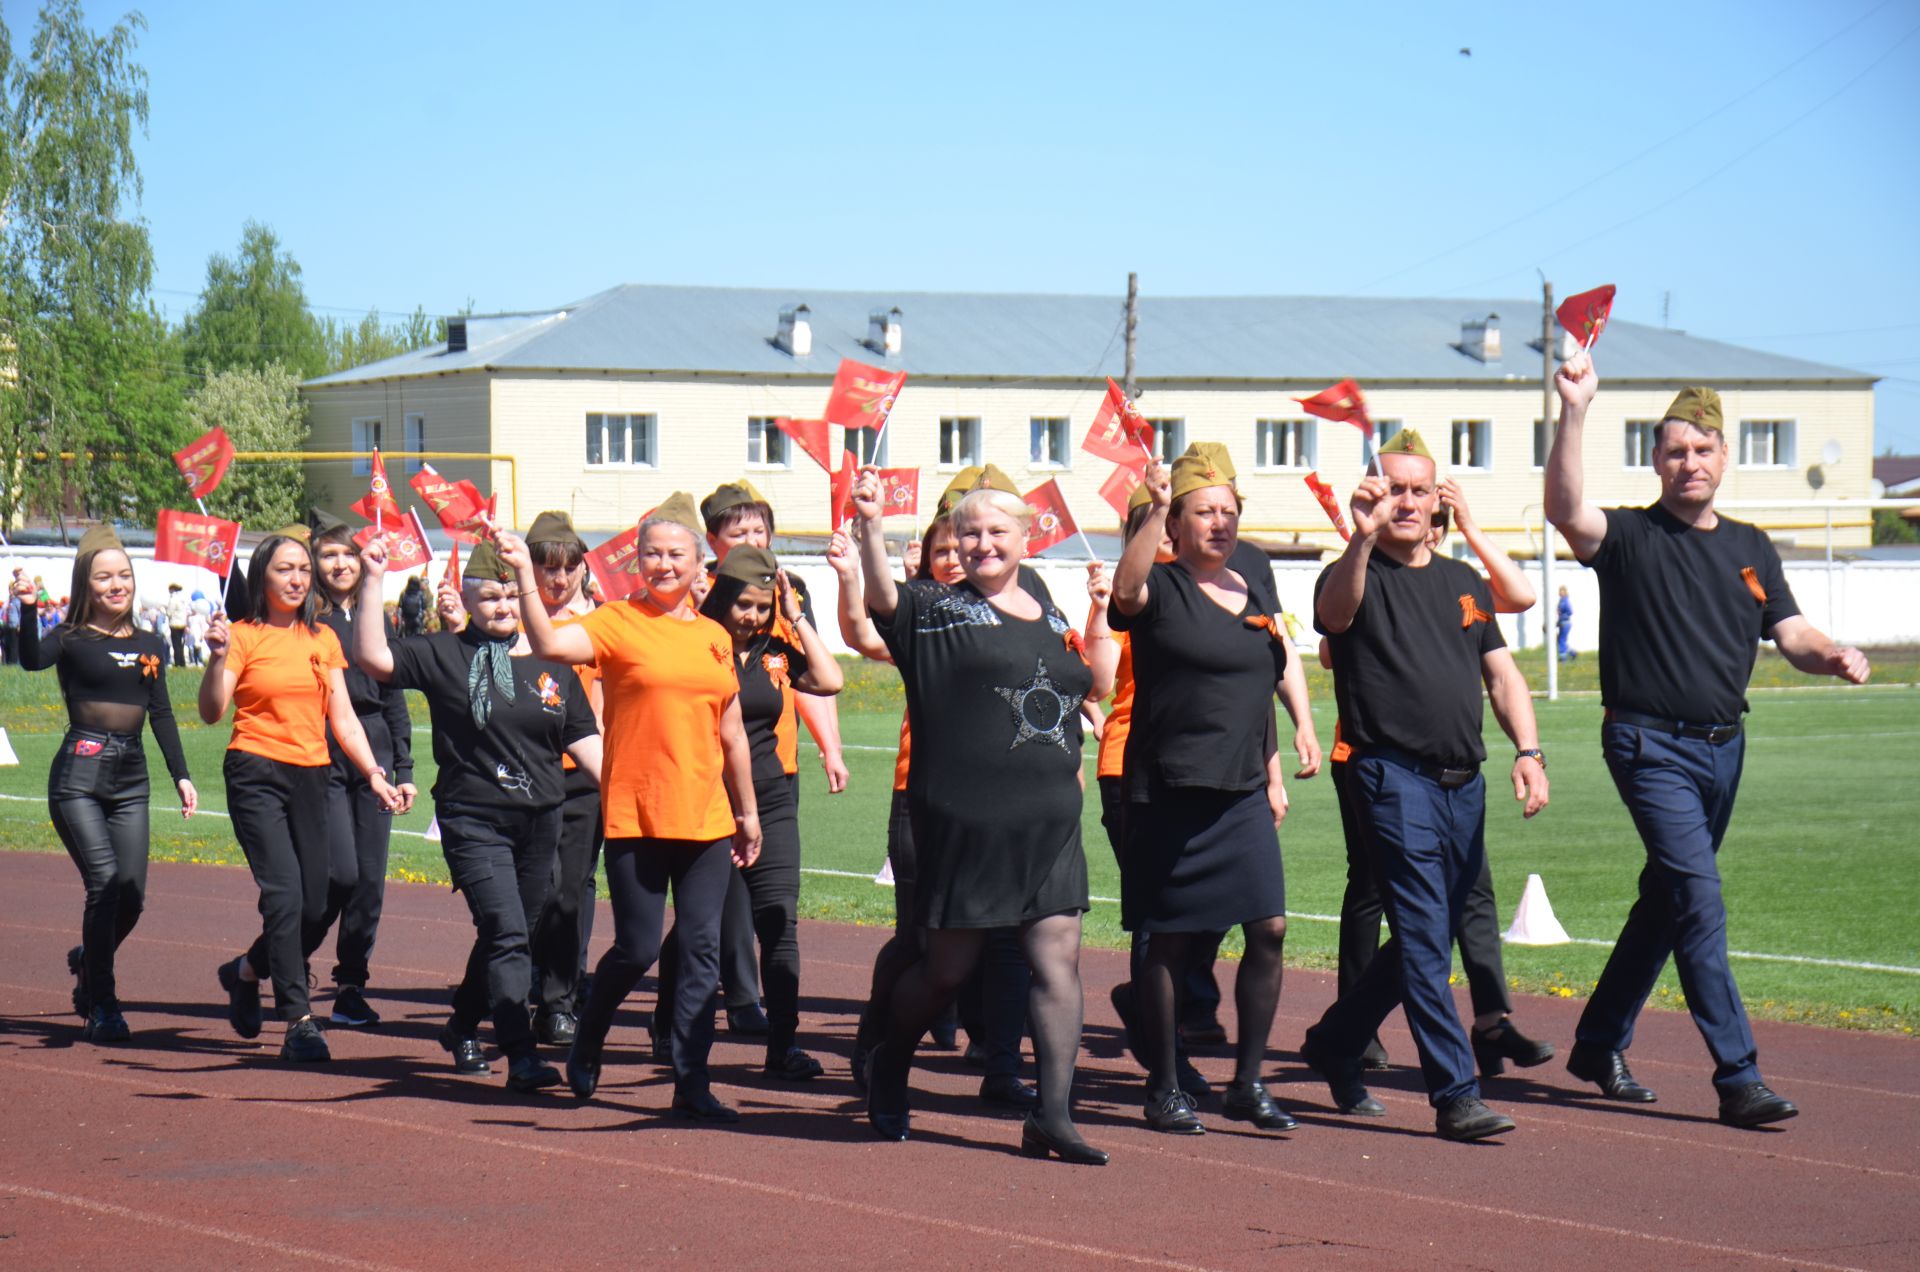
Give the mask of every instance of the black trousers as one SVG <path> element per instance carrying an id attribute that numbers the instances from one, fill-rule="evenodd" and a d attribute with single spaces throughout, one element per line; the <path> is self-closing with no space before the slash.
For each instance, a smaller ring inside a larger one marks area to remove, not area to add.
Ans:
<path id="1" fill-rule="evenodd" d="M 171 648 L 174 667 L 178 668 L 187 666 L 185 650 L 185 643 L 186 629 L 182 627 L 170 627 Z"/>
<path id="2" fill-rule="evenodd" d="M 615 941 L 596 965 L 591 994 L 579 1021 L 583 1036 L 603 1039 L 619 1006 L 659 957 L 663 938 L 666 901 L 671 890 L 677 934 L 677 981 L 671 1005 L 675 1093 L 693 1096 L 709 1086 L 708 1061 L 714 1029 L 710 1002 L 717 988 L 719 931 L 729 881 L 737 872 L 731 859 L 731 839 L 696 841 L 610 837 L 605 844 L 605 866 L 615 922 Z"/>
<path id="3" fill-rule="evenodd" d="M 1225 936 L 1225 932 L 1195 933 L 1186 968 L 1176 987 L 1178 1019 L 1181 1024 L 1194 1026 L 1216 1023 L 1222 996 L 1214 972 L 1220 946 Z M 1102 809 L 1102 824 L 1118 863 L 1122 853 L 1125 806 L 1121 777 L 1107 776 L 1098 778 Z M 1134 931 L 1130 943 L 1130 979 L 1137 983 L 1141 978 L 1150 946 L 1150 932 Z M 1183 1055 L 1186 1045 L 1181 1041 L 1177 1046 Z"/>
<path id="4" fill-rule="evenodd" d="M 483 1016 L 492 1017 L 497 1046 L 510 1058 L 533 1053 L 536 1045 L 526 1007 L 531 982 L 530 915 L 539 915 L 549 892 L 561 812 L 559 805 L 539 810 L 451 805 L 437 808 L 444 854 L 454 889 L 465 897 L 477 931 L 462 980 L 453 993 L 449 1031 L 460 1036 L 474 1035 Z"/>
<path id="5" fill-rule="evenodd" d="M 146 761 L 139 736 L 69 729 L 51 765 L 48 781 L 49 810 L 55 829 L 82 876 L 86 891 L 82 920 L 83 969 L 88 993 L 95 1004 L 116 1005 L 115 954 L 143 912 L 149 853 L 149 782 Z"/>
<path id="6" fill-rule="evenodd" d="M 568 771 L 567 797 L 561 806 L 550 892 L 535 922 L 532 943 L 533 962 L 537 972 L 536 999 L 541 1012 L 576 1014 L 578 988 L 590 938 L 594 911 L 594 874 L 603 841 L 599 788 L 585 772 L 577 769 Z"/>
<path id="7" fill-rule="evenodd" d="M 294 1022 L 310 1014 L 307 983 L 307 959 L 325 938 L 328 881 L 331 850 L 324 813 L 329 766 L 295 766 L 240 750 L 227 750 L 223 768 L 233 828 L 259 890 L 263 930 L 245 955 L 257 976 L 271 979 L 276 1008 L 284 1021 Z"/>
<path id="8" fill-rule="evenodd" d="M 326 815 L 330 847 L 329 878 L 325 926 L 339 922 L 332 979 L 335 985 L 365 988 L 370 975 L 369 964 L 383 906 L 392 820 L 391 815 L 378 801 L 364 777 L 338 757 L 328 774 Z M 384 768 L 392 767 L 392 741 L 383 716 L 362 717 L 361 722 L 377 763 Z"/>

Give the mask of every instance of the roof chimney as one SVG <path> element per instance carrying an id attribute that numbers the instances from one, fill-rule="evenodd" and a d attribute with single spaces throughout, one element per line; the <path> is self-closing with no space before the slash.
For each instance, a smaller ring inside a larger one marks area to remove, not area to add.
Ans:
<path id="1" fill-rule="evenodd" d="M 1501 342 L 1498 314 L 1490 314 L 1484 319 L 1463 320 L 1460 348 L 1464 353 L 1484 363 L 1501 361 Z"/>
<path id="2" fill-rule="evenodd" d="M 465 317 L 450 317 L 446 319 L 447 341 L 447 353 L 465 352 L 468 348 L 468 329 Z"/>
<path id="3" fill-rule="evenodd" d="M 898 356 L 903 348 L 902 311 L 896 306 L 889 310 L 874 309 L 870 313 L 870 323 L 867 343 L 875 352 L 888 356 Z"/>
<path id="4" fill-rule="evenodd" d="M 779 316 L 779 328 L 775 343 L 780 348 L 794 357 L 810 356 L 812 344 L 809 306 L 802 304 L 781 309 Z"/>

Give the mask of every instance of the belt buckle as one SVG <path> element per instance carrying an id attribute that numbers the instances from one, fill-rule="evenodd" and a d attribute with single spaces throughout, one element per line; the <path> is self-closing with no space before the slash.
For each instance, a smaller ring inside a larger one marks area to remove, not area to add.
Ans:
<path id="1" fill-rule="evenodd" d="M 1439 785 L 1444 789 L 1458 789 L 1469 783 L 1475 774 L 1474 769 L 1459 769 L 1442 767 L 1437 769 Z"/>
<path id="2" fill-rule="evenodd" d="M 1740 726 L 1736 724 L 1715 726 L 1708 729 L 1705 734 L 1706 739 L 1710 744 L 1719 745 L 1732 740 L 1738 735 Z"/>

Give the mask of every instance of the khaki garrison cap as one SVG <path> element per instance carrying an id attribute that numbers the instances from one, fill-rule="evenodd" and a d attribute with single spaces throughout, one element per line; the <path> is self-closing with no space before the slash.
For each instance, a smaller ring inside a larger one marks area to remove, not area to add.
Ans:
<path id="1" fill-rule="evenodd" d="M 693 532 L 697 538 L 705 535 L 705 527 L 691 495 L 682 491 L 676 491 L 651 512 L 645 520 L 669 521 L 684 526 Z"/>
<path id="2" fill-rule="evenodd" d="M 88 529 L 80 539 L 76 553 L 76 557 L 107 550 L 124 550 L 121 542 L 116 533 L 110 525 L 103 523 Z"/>
<path id="3" fill-rule="evenodd" d="M 1713 388 L 1694 386 L 1683 389 L 1668 408 L 1663 418 L 1680 420 L 1704 431 L 1724 433 L 1724 418 L 1721 397 Z"/>
<path id="4" fill-rule="evenodd" d="M 483 539 L 472 548 L 462 568 L 462 582 L 497 581 L 504 582 L 513 579 L 513 574 L 501 559 L 493 542 Z"/>
<path id="5" fill-rule="evenodd" d="M 699 513 L 708 522 L 734 507 L 751 504 L 768 504 L 765 498 L 745 477 L 735 481 L 721 485 L 700 502 Z"/>
<path id="6" fill-rule="evenodd" d="M 553 542 L 575 545 L 583 551 L 587 546 L 574 529 L 567 513 L 558 511 L 543 511 L 535 519 L 524 540 L 530 545 Z"/>
<path id="7" fill-rule="evenodd" d="M 1398 454 L 1406 454 L 1418 456 L 1433 461 L 1433 457 L 1417 430 L 1410 428 L 1404 428 L 1378 447 L 1377 454 L 1381 455 Z"/>
<path id="8" fill-rule="evenodd" d="M 1171 477 L 1171 497 L 1177 499 L 1196 490 L 1222 485 L 1233 487 L 1237 474 L 1226 445 L 1214 442 L 1195 442 L 1173 462 Z"/>
<path id="9" fill-rule="evenodd" d="M 775 587 L 778 564 L 775 554 L 765 548 L 743 545 L 732 549 L 715 571 L 716 578 L 732 578 L 751 586 L 770 588 Z"/>

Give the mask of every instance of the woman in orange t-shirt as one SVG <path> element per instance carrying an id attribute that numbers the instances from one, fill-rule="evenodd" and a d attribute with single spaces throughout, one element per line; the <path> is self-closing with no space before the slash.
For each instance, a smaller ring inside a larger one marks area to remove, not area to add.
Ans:
<path id="1" fill-rule="evenodd" d="M 229 998 L 229 1020 L 240 1037 L 253 1038 L 261 1031 L 259 980 L 271 976 L 277 1011 L 289 1026 L 280 1055 L 294 1061 L 327 1061 L 331 1053 L 309 1010 L 306 959 L 324 940 L 330 847 L 324 815 L 329 767 L 327 724 L 351 766 L 364 774 L 376 799 L 391 811 L 401 798 L 376 762 L 345 685 L 345 656 L 333 631 L 319 622 L 313 556 L 304 538 L 276 533 L 256 548 L 247 574 L 249 610 L 231 625 L 225 615 L 215 617 L 205 637 L 210 653 L 197 700 L 202 721 L 216 725 L 233 704 L 234 727 L 223 767 L 234 831 L 261 893 L 262 934 L 244 955 L 219 967 L 219 979 Z"/>
<path id="2" fill-rule="evenodd" d="M 590 999 L 581 1009 L 566 1076 L 577 1097 L 587 1100 L 597 1088 L 603 1047 L 615 1011 L 660 955 L 667 896 L 672 893 L 679 947 L 679 978 L 673 1006 L 674 1113 L 701 1121 L 737 1121 L 738 1113 L 711 1094 L 707 1060 L 714 1030 L 710 1000 L 718 986 L 719 926 L 733 866 L 750 867 L 759 855 L 761 839 L 748 739 L 742 722 L 730 634 L 697 611 L 691 589 L 703 572 L 698 518 L 689 496 L 676 494 L 640 524 L 640 565 L 646 593 L 600 607 L 578 621 L 560 627 L 537 605 L 522 611 L 528 637 L 536 656 L 571 664 L 596 663 L 601 676 L 605 748 L 602 773 L 605 866 L 615 921 L 615 942 L 596 967 Z M 502 561 L 515 570 L 523 593 L 537 586 L 528 549 L 520 538 L 503 532 L 497 540 Z"/>

